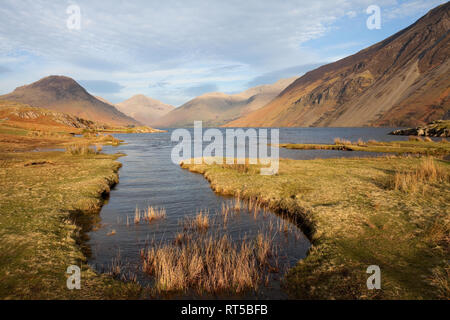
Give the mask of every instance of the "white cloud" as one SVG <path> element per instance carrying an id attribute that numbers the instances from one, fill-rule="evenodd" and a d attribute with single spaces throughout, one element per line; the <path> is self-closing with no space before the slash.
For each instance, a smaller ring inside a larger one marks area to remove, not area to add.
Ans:
<path id="1" fill-rule="evenodd" d="M 120 95 L 143 93 L 173 103 L 189 98 L 184 89 L 194 86 L 228 88 L 237 91 L 252 79 L 268 72 L 325 60 L 321 52 L 303 48 L 303 44 L 310 40 L 317 39 L 334 30 L 332 25 L 341 18 L 347 19 L 364 10 L 374 0 L 333 0 L 311 1 L 302 0 L 278 1 L 242 0 L 138 1 L 103 1 L 81 0 L 75 2 L 42 0 L 2 0 L 0 4 L 0 64 L 13 71 L 0 77 L 0 91 L 6 92 L 17 86 L 49 74 L 65 74 L 76 79 L 111 81 L 123 86 Z M 81 7 L 81 30 L 69 30 L 66 26 L 66 7 L 75 3 Z M 427 0 L 409 2 L 398 5 L 389 13 L 391 17 L 419 12 L 426 6 Z M 379 0 L 376 4 L 391 6 L 396 0 Z M 161 88 L 149 87 L 149 83 L 167 83 Z M 240 66 L 234 69 L 228 66 Z"/>

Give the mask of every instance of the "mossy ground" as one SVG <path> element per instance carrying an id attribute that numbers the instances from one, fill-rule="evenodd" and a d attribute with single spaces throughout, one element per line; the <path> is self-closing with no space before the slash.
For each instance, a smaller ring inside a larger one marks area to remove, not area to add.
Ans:
<path id="1" fill-rule="evenodd" d="M 422 159 L 413 157 L 383 157 L 364 159 L 288 160 L 281 160 L 278 174 L 271 176 L 260 176 L 258 166 L 250 166 L 242 171 L 239 166 L 181 164 L 184 168 L 203 174 L 210 182 L 213 189 L 220 193 L 239 196 L 245 198 L 256 198 L 267 204 L 273 209 L 299 217 L 313 244 L 308 257 L 297 264 L 285 277 L 285 288 L 293 298 L 318 299 L 413 299 L 450 298 L 449 285 L 450 268 L 448 263 L 450 219 L 447 211 L 450 200 L 450 185 L 449 181 L 424 184 L 418 193 L 408 193 L 393 189 L 390 185 L 395 173 L 411 170 L 420 165 Z M 380 265 L 382 281 L 381 290 L 368 290 L 366 284 L 367 277 L 366 270 L 369 265 Z M 435 159 L 436 164 L 449 174 L 450 168 L 449 162 Z"/>

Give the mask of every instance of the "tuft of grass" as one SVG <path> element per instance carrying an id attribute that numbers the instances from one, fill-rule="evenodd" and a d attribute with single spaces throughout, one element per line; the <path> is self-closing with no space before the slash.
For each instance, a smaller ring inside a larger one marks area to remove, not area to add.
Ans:
<path id="1" fill-rule="evenodd" d="M 409 141 L 418 142 L 424 141 L 423 140 L 421 137 L 417 136 L 409 136 L 408 139 Z"/>
<path id="2" fill-rule="evenodd" d="M 200 211 L 193 218 L 189 217 L 184 219 L 183 224 L 184 229 L 187 230 L 195 230 L 203 232 L 207 230 L 210 226 L 210 220 L 209 216 L 206 212 Z"/>
<path id="3" fill-rule="evenodd" d="M 428 157 L 423 159 L 419 165 L 415 169 L 411 170 L 403 170 L 395 173 L 392 180 L 390 184 L 394 190 L 398 190 L 409 193 L 415 193 L 419 191 L 425 192 L 427 184 L 435 183 L 448 182 L 449 180 L 449 175 L 447 171 L 439 165 L 437 165 L 435 161 L 432 157 Z"/>
<path id="4" fill-rule="evenodd" d="M 151 206 L 148 206 L 144 211 L 143 215 L 143 219 L 149 223 L 150 223 L 157 220 L 165 219 L 166 217 L 166 210 L 163 208 L 155 208 Z"/>
<path id="5" fill-rule="evenodd" d="M 227 234 L 220 237 L 197 237 L 188 243 L 180 241 L 175 244 L 160 244 L 146 250 L 140 251 L 143 262 L 143 270 L 155 278 L 155 289 L 158 293 L 175 292 L 185 292 L 189 290 L 194 290 L 200 294 L 208 293 L 213 294 L 224 292 L 240 293 L 250 290 L 257 290 L 262 278 L 263 268 L 267 265 L 271 252 L 270 240 L 260 233 L 254 241 L 243 241 L 239 244 L 233 243 Z"/>
<path id="6" fill-rule="evenodd" d="M 335 145 L 351 145 L 352 143 L 351 141 L 344 139 L 338 138 L 334 138 L 334 141 Z"/>
<path id="7" fill-rule="evenodd" d="M 66 153 L 68 153 L 72 155 L 81 156 L 88 155 L 97 154 L 97 151 L 93 148 L 91 147 L 87 144 L 75 143 L 66 147 Z"/>

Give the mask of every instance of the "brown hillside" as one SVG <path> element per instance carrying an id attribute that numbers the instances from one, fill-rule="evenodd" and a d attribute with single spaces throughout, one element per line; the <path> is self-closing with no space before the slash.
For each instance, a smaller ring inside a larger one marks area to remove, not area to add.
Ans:
<path id="1" fill-rule="evenodd" d="M 99 100 L 90 94 L 74 80 L 70 78 L 62 76 L 49 76 L 31 84 L 16 88 L 13 92 L 6 95 L 0 96 L 0 100 L 16 101 L 27 104 L 73 115 L 82 118 L 110 125 L 124 126 L 125 125 L 139 125 L 139 122 L 117 110 L 114 106 L 110 105 Z"/>
<path id="2" fill-rule="evenodd" d="M 266 106 L 241 118 L 227 124 L 226 126 L 416 126 L 438 119 L 449 117 L 450 102 L 449 97 L 450 79 L 449 75 L 450 21 L 449 17 L 450 3 L 446 3 L 432 10 L 411 26 L 380 42 L 353 55 L 333 63 L 323 66 L 305 74 L 288 87 L 276 98 Z"/>
<path id="3" fill-rule="evenodd" d="M 29 130 L 38 130 L 52 132 L 68 132 L 77 133 L 82 131 L 82 129 L 104 129 L 99 124 L 92 121 L 83 119 L 75 116 L 28 105 L 17 102 L 1 100 L 0 103 L 0 125 Z"/>
<path id="4" fill-rule="evenodd" d="M 231 95 L 218 92 L 208 93 L 195 98 L 170 112 L 166 115 L 156 121 L 155 125 L 162 127 L 192 127 L 195 120 L 202 120 L 204 126 L 219 126 L 245 115 L 262 107 L 268 103 L 297 78 L 295 78 L 282 79 L 273 84 L 257 86 L 240 93 Z"/>
<path id="5" fill-rule="evenodd" d="M 115 105 L 118 110 L 144 124 L 150 126 L 154 125 L 156 121 L 171 111 L 175 109 L 175 107 L 164 103 L 155 99 L 139 94 L 132 97 L 122 102 Z"/>

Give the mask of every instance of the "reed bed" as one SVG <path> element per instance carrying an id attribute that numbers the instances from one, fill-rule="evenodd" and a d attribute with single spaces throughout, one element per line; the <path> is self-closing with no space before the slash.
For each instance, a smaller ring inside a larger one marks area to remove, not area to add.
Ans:
<path id="1" fill-rule="evenodd" d="M 256 290 L 263 278 L 264 269 L 269 263 L 272 252 L 272 247 L 270 237 L 259 233 L 254 241 L 246 240 L 239 243 L 234 243 L 227 234 L 219 237 L 212 236 L 208 237 L 198 237 L 191 239 L 188 243 L 182 242 L 178 244 L 169 243 L 156 245 L 146 250 L 141 250 L 141 257 L 143 261 L 143 271 L 154 277 L 155 281 L 155 289 L 158 293 L 177 292 L 185 292 L 189 290 L 194 290 L 201 294 L 208 293 L 212 294 L 224 292 L 242 293 L 248 290 Z"/>
<path id="2" fill-rule="evenodd" d="M 141 221 L 149 223 L 166 218 L 166 210 L 163 208 L 159 208 L 151 206 L 146 206 L 148 207 L 143 210 L 141 210 L 137 207 L 136 206 L 134 217 L 134 223 L 138 225 Z M 127 215 L 127 225 L 129 225 L 129 219 Z"/>
<path id="3" fill-rule="evenodd" d="M 419 165 L 414 170 L 396 172 L 389 184 L 392 189 L 402 191 L 408 193 L 415 193 L 419 191 L 425 192 L 427 184 L 435 183 L 450 182 L 450 177 L 447 172 L 442 166 L 437 164 L 435 160 L 431 157 L 428 157 L 423 159 Z"/>
<path id="4" fill-rule="evenodd" d="M 334 138 L 334 141 L 335 145 L 351 145 L 352 143 L 352 142 L 346 139 L 338 138 Z"/>
<path id="5" fill-rule="evenodd" d="M 210 218 L 208 212 L 199 211 L 195 216 L 196 217 L 188 217 L 183 220 L 182 224 L 185 231 L 193 230 L 196 231 L 205 232 L 210 226 Z"/>
<path id="6" fill-rule="evenodd" d="M 80 156 L 84 155 L 97 154 L 98 152 L 99 151 L 94 148 L 90 147 L 88 144 L 84 144 L 76 143 L 77 144 L 68 145 L 70 146 L 66 147 L 66 153 L 73 155 L 77 155 Z"/>

